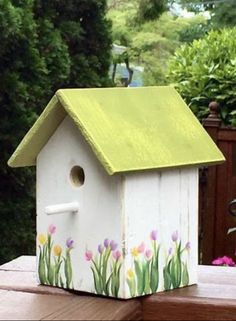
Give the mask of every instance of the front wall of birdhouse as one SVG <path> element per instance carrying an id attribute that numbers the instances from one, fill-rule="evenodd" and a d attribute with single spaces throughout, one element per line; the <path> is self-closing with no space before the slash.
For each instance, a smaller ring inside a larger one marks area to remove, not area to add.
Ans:
<path id="1" fill-rule="evenodd" d="M 152 171 L 127 175 L 125 179 L 124 198 L 125 208 L 124 208 L 126 224 L 126 238 L 125 242 L 127 255 L 125 264 L 126 276 L 126 297 L 139 296 L 165 290 L 169 290 L 193 284 L 197 282 L 198 244 L 198 168 L 188 168 L 159 171 Z"/>
<path id="2" fill-rule="evenodd" d="M 72 121 L 68 116 L 62 123 L 39 154 L 37 161 L 37 232 L 38 274 L 40 283 L 90 292 L 118 296 L 117 289 L 106 288 L 99 283 L 95 284 L 94 280 L 98 279 L 98 272 L 93 264 L 102 264 L 98 260 L 101 253 L 106 253 L 106 258 L 102 265 L 107 266 L 107 271 L 104 270 L 104 279 L 110 272 L 110 265 L 116 261 L 114 257 L 119 257 L 121 252 L 121 195 L 121 176 L 109 176 L 97 160 L 90 148 Z M 69 212 L 65 207 L 72 202 L 78 202 L 78 213 Z M 84 170 L 84 182 L 80 185 L 80 171 L 70 172 L 76 165 Z M 52 212 L 64 204 L 65 212 L 47 215 L 45 211 L 49 208 Z M 123 291 L 121 283 L 118 290 Z"/>
<path id="3" fill-rule="evenodd" d="M 100 164 L 72 121 L 67 116 L 37 157 L 37 232 L 38 275 L 40 283 L 120 298 L 129 298 L 185 286 L 196 283 L 196 276 L 198 249 L 197 245 L 198 231 L 198 168 L 175 169 L 160 171 L 147 171 L 109 176 Z M 71 211 L 70 204 L 77 204 L 79 212 Z"/>

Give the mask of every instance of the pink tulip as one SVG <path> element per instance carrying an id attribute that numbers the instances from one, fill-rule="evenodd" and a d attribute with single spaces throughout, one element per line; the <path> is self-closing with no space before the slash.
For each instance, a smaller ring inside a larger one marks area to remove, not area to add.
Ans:
<path id="1" fill-rule="evenodd" d="M 51 235 L 55 233 L 56 231 L 56 226 L 52 224 L 48 227 L 48 233 Z"/>
<path id="2" fill-rule="evenodd" d="M 121 256 L 121 252 L 118 250 L 114 252 L 113 251 L 113 255 L 112 253 L 114 259 L 117 261 L 119 260 Z"/>
<path id="3" fill-rule="evenodd" d="M 138 252 L 140 253 L 144 253 L 145 249 L 145 244 L 143 241 L 138 247 Z"/>
<path id="4" fill-rule="evenodd" d="M 86 261 L 91 261 L 93 259 L 93 255 L 92 251 L 87 250 L 85 253 L 85 257 Z"/>
<path id="5" fill-rule="evenodd" d="M 147 249 L 145 253 L 145 256 L 148 261 L 152 258 L 153 254 L 153 252 L 149 249 Z"/>

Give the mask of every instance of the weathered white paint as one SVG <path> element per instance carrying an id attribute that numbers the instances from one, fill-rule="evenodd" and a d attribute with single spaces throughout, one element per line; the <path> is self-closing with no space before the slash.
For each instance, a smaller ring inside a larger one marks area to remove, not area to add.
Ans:
<path id="1" fill-rule="evenodd" d="M 79 206 L 78 202 L 71 202 L 69 203 L 58 204 L 47 206 L 45 209 L 45 213 L 49 215 L 65 213 L 69 213 L 71 212 L 75 213 L 79 211 Z"/>
<path id="2" fill-rule="evenodd" d="M 150 233 L 154 230 L 158 230 L 158 243 L 161 244 L 160 265 L 161 271 L 165 263 L 166 254 L 170 248 L 174 246 L 171 236 L 177 230 L 184 247 L 187 242 L 191 242 L 191 250 L 186 253 L 189 268 L 190 280 L 190 284 L 196 283 L 196 269 L 198 262 L 198 168 L 192 168 L 179 169 L 160 171 L 153 171 L 129 174 L 125 176 L 124 209 L 125 224 L 126 234 L 125 243 L 127 256 L 126 259 L 126 269 L 132 267 L 132 261 L 131 250 L 144 242 L 147 248 L 151 249 Z M 159 291 L 163 291 L 163 284 L 161 279 Z M 126 294 L 128 289 L 126 286 Z"/>
<path id="3" fill-rule="evenodd" d="M 90 267 L 90 262 L 86 262 L 84 254 L 87 249 L 96 253 L 99 244 L 103 243 L 104 239 L 115 240 L 123 251 L 124 257 L 122 272 L 120 297 L 126 298 L 130 296 L 128 287 L 126 283 L 126 274 L 128 269 L 133 267 L 133 259 L 130 251 L 144 242 L 147 248 L 151 247 L 150 236 L 151 230 L 158 230 L 158 240 L 161 244 L 160 265 L 160 274 L 166 259 L 166 253 L 173 244 L 171 236 L 177 229 L 183 243 L 191 242 L 191 251 L 184 254 L 188 263 L 190 275 L 190 284 L 196 283 L 196 277 L 198 246 L 198 168 L 190 168 L 159 171 L 148 171 L 109 176 L 102 167 L 72 121 L 68 116 L 62 123 L 39 154 L 37 161 L 37 226 L 38 234 L 47 232 L 49 224 L 56 224 L 57 230 L 53 236 L 54 244 L 59 244 L 65 249 L 66 239 L 71 238 L 75 241 L 74 248 L 71 252 L 73 266 L 74 288 L 81 291 L 94 292 L 93 276 Z M 73 166 L 79 166 L 84 169 L 85 179 L 84 184 L 76 187 L 71 180 L 70 173 Z M 163 290 L 163 281 L 161 281 L 158 291 Z M 62 212 L 66 215 L 52 215 Z M 79 211 L 75 215 L 75 210 Z"/>
<path id="4" fill-rule="evenodd" d="M 57 228 L 56 232 L 53 236 L 54 240 L 54 244 L 58 244 L 65 248 L 66 241 L 70 236 L 75 242 L 75 248 L 71 252 L 74 269 L 74 287 L 83 291 L 93 292 L 93 277 L 90 268 L 90 263 L 85 261 L 85 254 L 86 248 L 93 251 L 95 253 L 99 244 L 107 238 L 121 244 L 120 193 L 120 184 L 121 178 L 118 176 L 108 176 L 103 168 L 97 160 L 90 148 L 74 124 L 68 116 L 50 139 L 47 144 L 41 151 L 37 160 L 37 230 L 39 234 L 47 232 L 47 229 L 50 224 L 55 224 Z M 77 201 L 79 205 L 79 214 L 67 213 L 64 215 L 46 215 L 45 208 L 54 204 L 68 203 Z M 71 169 L 77 165 L 83 168 L 85 175 L 85 183 L 81 186 L 77 187 L 71 182 L 70 175 Z"/>

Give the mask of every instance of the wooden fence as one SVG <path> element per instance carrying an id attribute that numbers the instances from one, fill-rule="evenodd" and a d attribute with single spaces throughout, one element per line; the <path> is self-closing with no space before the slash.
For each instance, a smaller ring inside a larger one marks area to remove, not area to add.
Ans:
<path id="1" fill-rule="evenodd" d="M 227 235 L 228 228 L 236 227 L 236 219 L 234 220 L 233 216 L 229 214 L 228 206 L 231 201 L 236 198 L 236 129 L 228 127 L 222 126 L 218 114 L 218 104 L 214 102 L 210 104 L 210 114 L 203 124 L 205 128 L 223 153 L 226 159 L 226 163 L 219 165 L 210 167 L 200 168 L 200 178 L 199 182 L 200 186 L 199 194 L 200 198 L 199 205 L 199 228 L 200 264 L 211 264 L 212 260 L 220 256 L 228 255 L 235 259 L 236 243 L 236 232 L 229 235 Z"/>

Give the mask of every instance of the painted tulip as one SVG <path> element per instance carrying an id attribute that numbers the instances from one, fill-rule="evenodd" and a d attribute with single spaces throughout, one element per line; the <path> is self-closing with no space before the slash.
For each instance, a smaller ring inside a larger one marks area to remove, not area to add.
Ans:
<path id="1" fill-rule="evenodd" d="M 152 250 L 148 249 L 145 251 L 145 256 L 148 261 L 151 260 L 152 256 L 153 258 L 153 254 Z"/>
<path id="2" fill-rule="evenodd" d="M 132 256 L 135 258 L 139 256 L 139 252 L 137 247 L 134 247 L 131 251 Z"/>
<path id="3" fill-rule="evenodd" d="M 177 229 L 172 235 L 172 240 L 173 242 L 177 242 L 177 241 L 179 237 Z"/>
<path id="4" fill-rule="evenodd" d="M 134 278 L 135 275 L 133 269 L 130 268 L 127 272 L 127 277 L 131 279 Z"/>
<path id="5" fill-rule="evenodd" d="M 47 236 L 46 238 L 45 234 L 39 234 L 38 237 L 38 241 L 41 245 L 45 245 L 47 242 Z"/>
<path id="6" fill-rule="evenodd" d="M 93 259 L 93 255 L 92 251 L 87 250 L 85 253 L 85 257 L 86 261 L 91 261 Z"/>
<path id="7" fill-rule="evenodd" d="M 114 252 L 113 251 L 113 255 L 112 253 L 114 259 L 117 261 L 121 258 L 121 252 L 118 250 Z"/>
<path id="8" fill-rule="evenodd" d="M 56 226 L 52 224 L 48 227 L 48 233 L 51 235 L 55 233 L 56 231 Z"/>
<path id="9" fill-rule="evenodd" d="M 145 249 L 145 244 L 143 241 L 138 247 L 138 252 L 140 253 L 144 253 Z"/>
<path id="10" fill-rule="evenodd" d="M 150 237 L 152 241 L 156 241 L 157 239 L 157 230 L 153 230 L 150 235 Z"/>
<path id="11" fill-rule="evenodd" d="M 68 249 L 73 249 L 74 245 L 74 240 L 72 238 L 68 238 L 66 242 L 66 245 Z"/>
<path id="12" fill-rule="evenodd" d="M 110 243 L 110 247 L 112 251 L 115 251 L 117 249 L 118 245 L 119 244 L 115 243 L 116 242 L 112 240 Z"/>
<path id="13" fill-rule="evenodd" d="M 191 243 L 189 242 L 187 242 L 185 246 L 185 248 L 188 252 L 191 248 Z"/>
<path id="14" fill-rule="evenodd" d="M 104 242 L 104 247 L 107 248 L 108 248 L 110 243 L 109 239 L 105 239 Z"/>
<path id="15" fill-rule="evenodd" d="M 101 255 L 103 253 L 104 249 L 103 245 L 101 243 L 98 247 L 98 251 Z"/>
<path id="16" fill-rule="evenodd" d="M 57 245 L 55 245 L 53 249 L 54 255 L 56 256 L 60 256 L 62 252 L 62 250 L 61 246 Z"/>

